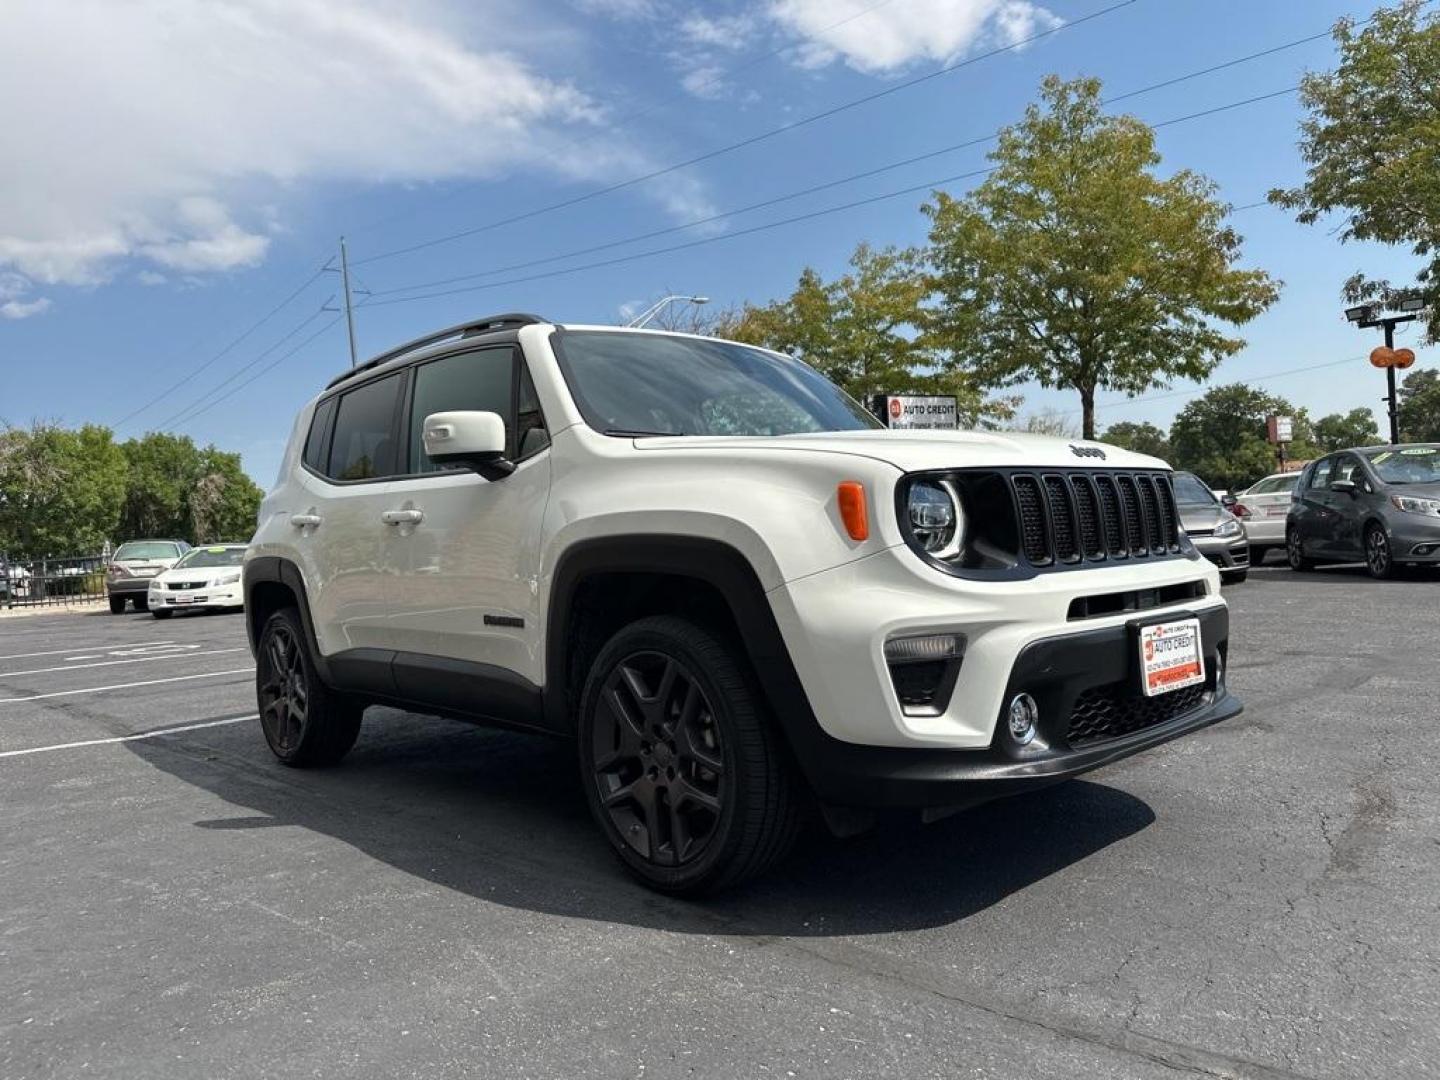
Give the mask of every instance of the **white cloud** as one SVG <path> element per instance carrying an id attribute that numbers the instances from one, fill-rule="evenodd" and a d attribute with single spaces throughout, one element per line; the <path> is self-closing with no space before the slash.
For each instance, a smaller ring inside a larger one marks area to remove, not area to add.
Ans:
<path id="1" fill-rule="evenodd" d="M 622 20 L 640 20 L 654 17 L 660 12 L 660 4 L 655 0 L 575 0 L 575 6 L 584 13 Z"/>
<path id="2" fill-rule="evenodd" d="M 680 32 L 691 44 L 730 50 L 738 50 L 748 45 L 755 31 L 755 20 L 748 14 L 711 17 L 700 14 L 694 14 L 680 21 Z"/>
<path id="3" fill-rule="evenodd" d="M 51 308 L 52 302 L 49 298 L 42 297 L 26 302 L 15 300 L 7 301 L 0 305 L 0 317 L 9 320 L 18 320 L 42 313 Z"/>
<path id="4" fill-rule="evenodd" d="M 837 5 L 834 0 L 772 0 L 769 15 L 783 29 L 801 40 L 792 58 L 800 68 L 819 68 L 840 59 L 858 71 L 873 74 L 892 72 L 918 62 L 943 62 L 959 56 L 978 45 L 989 43 L 1014 44 L 1044 29 L 1059 25 L 1062 21 L 1045 9 L 1026 0 L 903 0 L 865 11 L 860 0 L 849 0 L 848 5 Z"/>
<path id="5" fill-rule="evenodd" d="M 604 109 L 568 81 L 539 74 L 515 49 L 503 50 L 481 30 L 487 19 L 510 30 L 532 5 L 524 0 L 128 0 L 68 0 L 64 3 L 8 3 L 0 43 L 0 100 L 16 103 L 0 125 L 0 228 L 0 271 L 19 272 L 25 284 L 99 285 L 123 270 L 196 274 L 237 270 L 262 261 L 272 236 L 284 230 L 284 207 L 302 185 L 327 182 L 394 183 L 493 177 L 517 171 L 543 172 L 575 180 L 612 178 L 646 170 L 649 158 L 621 135 L 582 139 L 605 128 Z M 687 214 L 704 203 L 702 187 L 667 184 L 653 196 Z M 641 0 L 585 0 L 614 7 L 643 7 Z"/>

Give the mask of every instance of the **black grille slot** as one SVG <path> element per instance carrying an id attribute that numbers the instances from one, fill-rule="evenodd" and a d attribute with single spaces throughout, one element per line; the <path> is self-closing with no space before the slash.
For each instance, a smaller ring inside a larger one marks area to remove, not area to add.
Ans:
<path id="1" fill-rule="evenodd" d="M 1206 686 L 1197 685 L 1151 697 L 1144 697 L 1123 681 L 1086 689 L 1077 698 L 1070 717 L 1067 738 L 1072 747 L 1087 745 L 1132 734 L 1179 717 L 1203 705 Z"/>
<path id="2" fill-rule="evenodd" d="M 1093 481 L 1088 476 L 1075 476 L 1073 481 L 1076 515 L 1078 523 L 1081 554 L 1087 558 L 1104 558 L 1106 551 L 1101 533 L 1099 504 Z"/>
<path id="3" fill-rule="evenodd" d="M 1121 510 L 1121 517 L 1127 548 L 1132 555 L 1145 555 L 1148 548 L 1145 530 L 1140 508 L 1140 500 L 1135 481 L 1131 476 L 1121 476 L 1116 478 Z"/>
<path id="4" fill-rule="evenodd" d="M 1110 556 L 1123 556 L 1127 554 L 1128 548 L 1121 516 L 1119 496 L 1113 478 L 1105 475 L 1095 476 L 1095 484 L 1100 506 L 1106 548 Z"/>
<path id="5" fill-rule="evenodd" d="M 1171 485 L 1168 480 L 1156 477 L 1154 481 L 1158 496 L 1161 517 L 1164 530 L 1164 540 L 1167 550 L 1174 552 L 1179 550 L 1179 517 Z"/>
<path id="6" fill-rule="evenodd" d="M 1041 566 L 1047 565 L 1052 561 L 1044 511 L 1042 507 L 1040 486 L 1035 477 L 1019 473 L 1013 479 L 1021 528 L 1022 549 L 1025 556 L 1033 565 Z"/>
<path id="7" fill-rule="evenodd" d="M 1148 476 L 1137 476 L 1136 481 L 1140 494 L 1140 502 L 1145 523 L 1145 533 L 1151 552 L 1158 554 L 1163 553 L 1167 550 L 1160 510 L 1160 504 L 1153 481 Z"/>
<path id="8" fill-rule="evenodd" d="M 1069 487 L 1063 477 L 1052 475 L 1043 478 L 1049 509 L 1056 558 L 1063 562 L 1073 562 L 1079 558 L 1074 519 L 1071 508 Z"/>

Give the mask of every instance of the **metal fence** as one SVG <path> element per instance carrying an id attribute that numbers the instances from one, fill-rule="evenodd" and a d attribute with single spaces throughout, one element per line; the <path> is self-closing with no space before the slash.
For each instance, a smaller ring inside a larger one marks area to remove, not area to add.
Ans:
<path id="1" fill-rule="evenodd" d="M 102 554 L 62 557 L 44 557 L 33 559 L 11 559 L 0 551 L 0 605 L 7 608 L 50 605 L 71 605 L 91 603 L 106 598 L 106 556 Z"/>

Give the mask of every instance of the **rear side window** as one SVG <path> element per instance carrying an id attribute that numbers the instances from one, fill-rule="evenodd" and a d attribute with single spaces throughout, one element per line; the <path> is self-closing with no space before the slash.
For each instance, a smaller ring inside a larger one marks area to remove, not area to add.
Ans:
<path id="1" fill-rule="evenodd" d="M 324 473 L 330 440 L 331 426 L 335 411 L 337 399 L 332 397 L 322 402 L 315 409 L 304 449 L 303 460 L 305 465 L 318 472 Z"/>
<path id="2" fill-rule="evenodd" d="M 326 474 L 335 480 L 348 481 L 370 479 L 393 475 L 396 470 L 396 449 L 393 433 L 397 400 L 402 381 L 400 373 L 374 381 L 340 396 Z"/>
<path id="3" fill-rule="evenodd" d="M 424 454 L 422 440 L 423 424 L 426 417 L 435 413 L 451 411 L 485 411 L 498 413 L 504 420 L 510 457 L 515 444 L 515 426 L 512 402 L 515 355 L 511 348 L 492 348 L 452 355 L 416 367 L 410 418 L 410 472 L 436 472 L 441 468 Z"/>

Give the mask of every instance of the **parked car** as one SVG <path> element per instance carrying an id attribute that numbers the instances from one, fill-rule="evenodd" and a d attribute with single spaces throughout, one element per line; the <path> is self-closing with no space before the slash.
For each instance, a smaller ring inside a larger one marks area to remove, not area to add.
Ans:
<path id="1" fill-rule="evenodd" d="M 1273 474 L 1261 479 L 1241 493 L 1232 511 L 1244 524 L 1250 547 L 1250 560 L 1252 565 L 1260 564 L 1271 549 L 1284 549 L 1286 521 L 1292 496 L 1300 471 Z"/>
<path id="2" fill-rule="evenodd" d="M 1225 687 L 1229 617 L 1216 572 L 1180 530 L 1168 468 L 1157 459 L 1094 443 L 1011 433 L 886 430 L 859 404 L 798 359 L 728 341 L 656 331 L 558 325 L 516 314 L 446 328 L 345 371 L 301 411 L 245 561 L 246 625 L 255 655 L 259 727 L 273 754 L 288 765 L 332 765 L 349 752 L 369 703 L 526 727 L 572 738 L 580 782 L 596 824 L 627 869 L 655 890 L 691 894 L 735 884 L 771 866 L 793 840 L 809 803 L 846 831 L 878 822 L 877 808 L 945 811 L 1046 786 L 1239 713 Z"/>
<path id="3" fill-rule="evenodd" d="M 1363 559 L 1372 577 L 1379 579 L 1392 577 L 1399 567 L 1440 563 L 1440 444 L 1428 443 L 1370 447 L 1338 452 L 1315 461 L 1301 473 L 1287 517 L 1286 532 L 1287 556 L 1292 569 L 1307 570 L 1321 562 L 1351 562 Z"/>
<path id="4" fill-rule="evenodd" d="M 32 575 L 27 568 L 16 563 L 0 561 L 0 600 L 9 601 L 27 596 L 30 592 Z"/>
<path id="5" fill-rule="evenodd" d="M 148 591 L 148 608 L 156 619 L 164 619 L 179 611 L 225 609 L 238 610 L 243 607 L 242 566 L 247 545 L 238 543 L 198 547 L 189 551 L 170 568 L 150 580 Z"/>
<path id="6" fill-rule="evenodd" d="M 1219 567 L 1222 580 L 1228 583 L 1238 583 L 1246 580 L 1250 563 L 1250 553 L 1245 526 L 1199 478 L 1188 472 L 1176 472 L 1173 477 L 1174 492 L 1184 530 L 1199 553 Z"/>
<path id="7" fill-rule="evenodd" d="M 125 543 L 115 550 L 106 568 L 106 588 L 111 614 L 119 614 L 124 611 L 127 601 L 133 602 L 137 611 L 147 610 L 149 583 L 155 576 L 174 565 L 191 547 L 187 542 L 176 540 L 140 540 Z"/>

